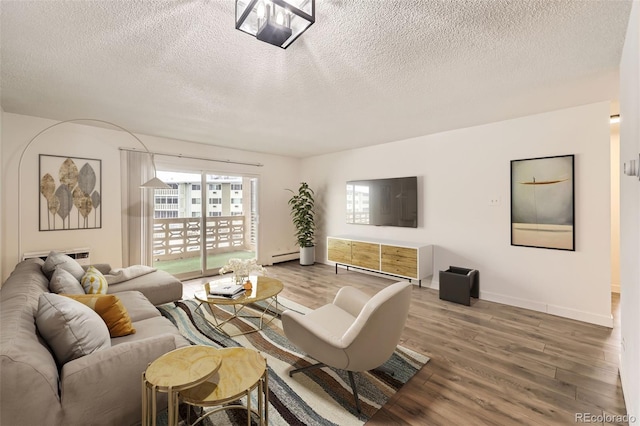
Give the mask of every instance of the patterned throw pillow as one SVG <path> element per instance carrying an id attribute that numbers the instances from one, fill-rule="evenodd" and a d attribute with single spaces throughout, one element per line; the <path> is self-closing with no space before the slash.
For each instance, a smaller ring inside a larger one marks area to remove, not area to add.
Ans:
<path id="1" fill-rule="evenodd" d="M 102 273 L 97 269 L 93 266 L 90 266 L 82 278 L 81 283 L 86 294 L 106 294 L 108 284 L 106 279 Z"/>
<path id="2" fill-rule="evenodd" d="M 39 299 L 38 311 L 36 317 L 36 324 L 39 332 L 52 350 L 60 367 L 72 360 L 92 353 L 96 351 L 109 348 L 111 344 L 108 328 L 98 314 L 88 307 L 78 302 L 63 296 L 52 293 L 42 293 Z"/>
<path id="3" fill-rule="evenodd" d="M 103 319 L 107 326 L 111 337 L 119 337 L 135 333 L 135 329 L 133 326 L 128 312 L 118 297 L 114 295 L 94 294 L 84 294 L 80 295 L 72 294 L 65 294 L 65 296 L 77 301 L 91 308 Z"/>

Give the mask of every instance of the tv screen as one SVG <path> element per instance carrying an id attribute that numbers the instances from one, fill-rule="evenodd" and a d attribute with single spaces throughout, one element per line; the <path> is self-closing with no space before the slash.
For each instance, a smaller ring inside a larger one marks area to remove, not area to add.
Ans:
<path id="1" fill-rule="evenodd" d="M 382 226 L 410 227 L 417 228 L 418 216 L 417 177 L 394 178 L 350 181 L 346 184 L 347 201 L 346 223 Z"/>

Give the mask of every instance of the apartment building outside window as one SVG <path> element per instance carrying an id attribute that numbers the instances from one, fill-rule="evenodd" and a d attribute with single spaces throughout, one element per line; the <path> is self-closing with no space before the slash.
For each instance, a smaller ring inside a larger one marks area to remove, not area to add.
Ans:
<path id="1" fill-rule="evenodd" d="M 202 191 L 202 183 L 193 181 L 177 182 L 168 183 L 171 189 L 156 190 L 154 201 L 155 210 L 154 217 L 159 219 L 181 217 L 201 217 L 201 203 L 206 202 L 207 217 L 232 216 L 244 215 L 249 206 L 243 206 L 243 186 L 241 182 L 233 182 L 234 178 L 220 176 L 220 182 L 209 182 L 204 186 L 206 190 Z M 172 212 L 170 215 L 159 212 Z"/>

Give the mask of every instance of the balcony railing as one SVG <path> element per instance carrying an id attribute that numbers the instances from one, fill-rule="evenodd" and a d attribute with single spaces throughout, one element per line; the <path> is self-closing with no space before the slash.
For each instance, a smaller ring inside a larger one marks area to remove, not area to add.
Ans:
<path id="1" fill-rule="evenodd" d="M 200 252 L 202 243 L 201 218 L 166 218 L 164 219 L 154 219 L 153 242 L 154 259 L 158 261 L 200 256 Z M 205 246 L 207 255 L 211 255 L 242 250 L 253 250 L 252 244 L 245 240 L 245 226 L 246 218 L 242 216 L 218 216 L 216 217 L 207 217 L 205 221 Z"/>

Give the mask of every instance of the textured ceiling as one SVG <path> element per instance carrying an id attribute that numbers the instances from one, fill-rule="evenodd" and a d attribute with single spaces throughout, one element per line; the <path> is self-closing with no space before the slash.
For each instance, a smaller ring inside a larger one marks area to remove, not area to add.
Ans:
<path id="1" fill-rule="evenodd" d="M 316 0 L 316 23 L 286 50 L 259 41 L 234 28 L 234 0 L 150 1 L 1 1 L 1 101 L 4 111 L 54 119 L 93 118 L 107 120 L 140 133 L 263 152 L 302 157 L 382 143 L 618 97 L 618 67 L 631 4 L 630 0 Z"/>

